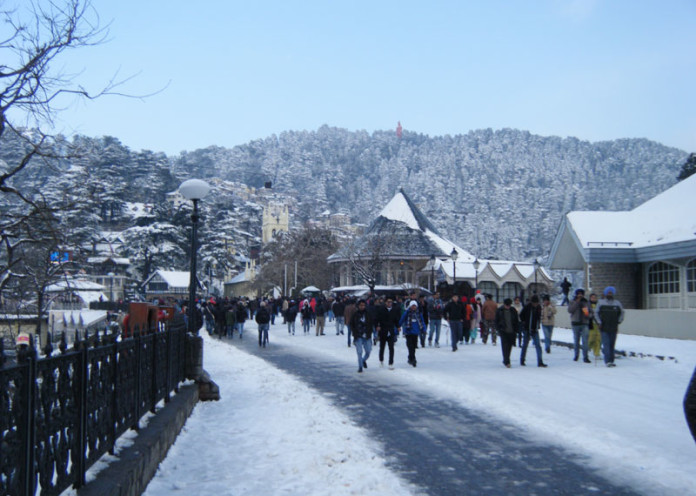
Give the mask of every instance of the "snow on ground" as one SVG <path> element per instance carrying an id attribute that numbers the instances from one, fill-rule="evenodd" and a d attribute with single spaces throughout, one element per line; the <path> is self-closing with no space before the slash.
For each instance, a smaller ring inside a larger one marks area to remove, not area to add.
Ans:
<path id="1" fill-rule="evenodd" d="M 616 349 L 675 358 L 662 360 L 654 357 L 619 358 L 615 368 L 605 368 L 601 360 L 590 364 L 572 361 L 572 350 L 557 345 L 543 358 L 550 368 L 537 369 L 534 347 L 529 349 L 526 367 L 519 367 L 519 348 L 513 348 L 513 369 L 503 368 L 499 346 L 474 344 L 450 351 L 444 325 L 440 348 L 418 349 L 418 368 L 407 366 L 404 339 L 397 342 L 396 370 L 377 367 L 377 348 L 373 349 L 369 368 L 354 380 L 380 379 L 407 387 L 420 388 L 440 398 L 451 399 L 497 420 L 520 427 L 530 439 L 552 443 L 584 456 L 589 464 L 609 477 L 648 494 L 696 494 L 696 447 L 685 422 L 681 403 L 696 360 L 696 342 L 620 335 Z M 294 378 L 235 347 L 205 335 L 205 366 L 221 389 L 222 401 L 199 404 L 145 493 L 149 496 L 168 495 L 177 490 L 186 495 L 348 494 L 413 495 L 416 490 L 390 472 L 384 463 L 389 454 L 327 399 Z M 326 336 L 302 335 L 289 336 L 282 324 L 271 327 L 271 344 L 292 347 L 293 351 L 345 362 L 347 368 L 358 370 L 354 348 L 347 348 L 345 336 L 337 337 L 331 323 Z M 553 339 L 571 342 L 571 331 L 556 328 Z M 255 338 L 255 325 L 250 322 L 245 335 Z"/>
<path id="2" fill-rule="evenodd" d="M 222 400 L 215 402 L 200 402 L 145 492 L 147 496 L 170 495 L 175 492 L 185 495 L 375 495 L 396 496 L 414 494 L 412 489 L 387 469 L 379 446 L 368 438 L 364 431 L 352 424 L 347 414 L 331 406 L 330 402 L 298 380 L 270 366 L 264 361 L 206 335 L 204 354 L 205 367 L 220 387 Z M 255 332 L 247 332 L 248 339 L 254 339 Z"/>

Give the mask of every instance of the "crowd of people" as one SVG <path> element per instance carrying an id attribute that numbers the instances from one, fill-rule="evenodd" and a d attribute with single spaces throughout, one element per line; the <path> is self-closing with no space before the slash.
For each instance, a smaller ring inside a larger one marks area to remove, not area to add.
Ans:
<path id="1" fill-rule="evenodd" d="M 416 350 L 425 346 L 439 348 L 443 319 L 448 325 L 447 341 L 455 353 L 462 344 L 475 343 L 478 337 L 483 344 L 490 342 L 495 347 L 500 340 L 504 367 L 511 368 L 511 349 L 517 345 L 520 349 L 520 365 L 525 367 L 527 351 L 530 341 L 534 344 L 538 367 L 546 368 L 539 331 L 543 331 L 543 351 L 550 353 L 557 309 L 548 295 L 533 295 L 523 304 L 520 297 L 506 298 L 500 306 L 490 294 L 479 294 L 470 298 L 454 294 L 446 303 L 438 292 L 428 297 L 412 293 L 408 296 L 380 296 L 358 299 L 351 297 L 307 297 L 296 300 L 288 298 L 272 299 L 227 298 L 199 300 L 194 313 L 197 328 L 204 325 L 208 333 L 223 338 L 243 338 L 246 322 L 253 318 L 257 325 L 259 347 L 268 346 L 270 327 L 280 315 L 290 335 L 295 335 L 298 314 L 304 334 L 309 335 L 313 326 L 317 337 L 326 335 L 326 323 L 335 322 L 335 335 L 346 335 L 348 347 L 355 346 L 359 374 L 367 368 L 373 345 L 379 344 L 379 364 L 384 367 L 385 351 L 388 351 L 387 366 L 394 369 L 395 345 L 400 334 L 405 338 L 408 352 L 407 364 L 417 367 Z M 579 361 L 581 352 L 584 363 L 592 363 L 588 356 L 591 350 L 596 360 L 601 354 L 607 367 L 615 367 L 615 345 L 619 327 L 624 317 L 624 311 L 613 286 L 605 287 L 601 299 L 593 292 L 586 298 L 585 289 L 577 288 L 571 301 L 567 292 L 569 284 L 563 288 L 565 305 L 570 316 L 573 335 L 574 361 Z M 686 392 L 683 404 L 686 418 L 693 436 L 696 440 L 696 370 Z M 188 318 L 185 302 L 170 301 L 174 311 Z M 22 335 L 17 340 L 18 347 L 28 345 L 28 338 Z M 123 323 L 127 329 L 127 315 Z"/>
<path id="2" fill-rule="evenodd" d="M 367 367 L 373 346 L 379 345 L 379 365 L 384 366 L 386 351 L 388 368 L 394 368 L 395 345 L 400 335 L 405 339 L 408 351 L 407 364 L 417 367 L 416 350 L 427 346 L 440 348 L 443 321 L 447 326 L 446 342 L 455 353 L 462 344 L 474 344 L 478 338 L 481 343 L 496 346 L 500 340 L 503 366 L 510 368 L 512 349 L 519 346 L 519 365 L 525 367 L 529 344 L 533 344 L 538 368 L 547 368 L 542 355 L 550 353 L 557 309 L 547 294 L 541 297 L 534 294 L 523 303 L 521 297 L 506 298 L 500 306 L 490 294 L 477 293 L 475 297 L 453 295 L 445 302 L 439 292 L 427 297 L 414 292 L 407 296 L 371 296 L 361 299 L 349 296 L 325 297 L 321 295 L 298 298 L 258 299 L 211 299 L 200 306 L 207 331 L 220 337 L 243 339 L 245 322 L 253 318 L 258 325 L 259 347 L 268 345 L 268 330 L 281 317 L 289 335 L 296 335 L 298 315 L 303 335 L 325 336 L 328 332 L 327 325 L 334 322 L 336 336 L 345 335 L 347 347 L 355 346 L 359 374 Z M 615 297 L 616 289 L 607 286 L 600 301 L 594 293 L 586 300 L 584 289 L 578 289 L 567 307 L 571 320 L 574 339 L 574 360 L 579 361 L 581 351 L 583 362 L 590 363 L 589 350 L 598 358 L 602 353 L 607 367 L 614 367 L 614 348 L 619 325 L 623 319 L 623 307 Z"/>

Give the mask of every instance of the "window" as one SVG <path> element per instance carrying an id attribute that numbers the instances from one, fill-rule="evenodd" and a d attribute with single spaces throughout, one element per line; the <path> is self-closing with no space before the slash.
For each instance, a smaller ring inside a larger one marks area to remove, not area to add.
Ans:
<path id="1" fill-rule="evenodd" d="M 696 292 L 696 259 L 693 259 L 687 264 L 686 268 L 686 272 L 687 292 Z"/>
<path id="2" fill-rule="evenodd" d="M 498 290 L 497 286 L 494 282 L 488 281 L 479 281 L 478 288 L 482 294 L 491 294 L 495 300 L 496 299 Z"/>
<path id="3" fill-rule="evenodd" d="M 657 262 L 650 267 L 648 271 L 648 290 L 649 294 L 657 294 L 680 293 L 680 271 L 678 266 L 663 262 Z"/>
<path id="4" fill-rule="evenodd" d="M 499 296 L 500 302 L 507 298 L 513 299 L 516 297 L 521 296 L 522 291 L 522 287 L 519 283 L 513 282 L 506 282 L 502 287 L 500 291 Z"/>

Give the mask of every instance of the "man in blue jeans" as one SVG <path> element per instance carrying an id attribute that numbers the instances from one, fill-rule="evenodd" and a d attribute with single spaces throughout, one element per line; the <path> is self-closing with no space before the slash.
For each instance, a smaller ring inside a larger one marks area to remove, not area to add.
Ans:
<path id="1" fill-rule="evenodd" d="M 364 368 L 367 368 L 367 361 L 370 355 L 372 347 L 373 322 L 372 317 L 366 308 L 366 304 L 365 300 L 360 300 L 357 306 L 357 309 L 351 318 L 350 329 L 352 333 L 356 350 L 359 368 L 357 373 L 362 373 Z"/>
<path id="2" fill-rule="evenodd" d="M 444 309 L 444 316 L 448 322 L 450 328 L 452 343 L 452 351 L 457 351 L 457 344 L 462 337 L 465 308 L 459 300 L 459 296 L 455 293 Z"/>
<path id="3" fill-rule="evenodd" d="M 585 291 L 579 287 L 575 292 L 574 299 L 568 304 L 568 312 L 570 313 L 572 330 L 574 337 L 574 361 L 578 361 L 579 357 L 580 340 L 582 344 L 583 359 L 584 363 L 591 363 L 588 356 L 589 346 L 589 323 L 592 316 L 592 310 L 587 299 L 585 297 Z"/>
<path id="4" fill-rule="evenodd" d="M 603 294 L 604 298 L 599 301 L 595 310 L 594 316 L 601 333 L 602 350 L 604 357 L 604 361 L 607 367 L 614 367 L 614 352 L 616 340 L 618 332 L 618 326 L 622 323 L 624 316 L 624 310 L 620 302 L 614 298 L 616 291 L 614 287 L 610 286 L 605 289 Z"/>
<path id="5" fill-rule="evenodd" d="M 260 306 L 256 314 L 255 319 L 258 325 L 259 341 L 259 346 L 266 347 L 268 340 L 269 323 L 271 319 L 271 315 L 267 307 L 266 302 L 261 302 Z"/>
<path id="6" fill-rule="evenodd" d="M 532 295 L 530 304 L 525 306 L 522 310 L 520 314 L 521 327 L 523 335 L 523 341 L 520 358 L 520 366 L 526 366 L 525 362 L 528 345 L 531 337 L 534 344 L 537 356 L 538 367 L 548 367 L 543 361 L 542 351 L 540 343 L 539 330 L 541 319 L 541 308 L 539 304 L 539 299 L 538 295 Z"/>
<path id="7" fill-rule="evenodd" d="M 428 338 L 428 345 L 432 347 L 433 335 L 435 336 L 435 347 L 439 347 L 439 342 L 442 318 L 444 309 L 444 304 L 440 297 L 440 293 L 436 292 L 431 300 L 428 304 L 429 318 L 429 322 L 430 328 Z"/>

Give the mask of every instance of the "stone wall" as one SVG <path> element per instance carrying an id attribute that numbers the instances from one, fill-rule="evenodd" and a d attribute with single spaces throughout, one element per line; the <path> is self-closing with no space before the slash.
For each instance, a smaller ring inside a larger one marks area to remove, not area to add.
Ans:
<path id="1" fill-rule="evenodd" d="M 643 292 L 642 277 L 642 268 L 640 264 L 598 263 L 592 263 L 588 268 L 589 276 L 585 279 L 589 281 L 588 295 L 593 292 L 597 293 L 600 298 L 605 287 L 610 286 L 615 286 L 617 293 L 615 298 L 619 299 L 625 308 L 633 309 L 642 308 L 642 296 Z"/>
<path id="2" fill-rule="evenodd" d="M 198 385 L 194 383 L 180 387 L 179 393 L 149 420 L 146 427 L 139 431 L 132 445 L 120 450 L 116 456 L 117 460 L 109 463 L 107 467 L 97 473 L 95 478 L 77 491 L 80 496 L 134 496 L 142 494 L 155 474 L 159 465 L 176 439 L 198 400 Z"/>

